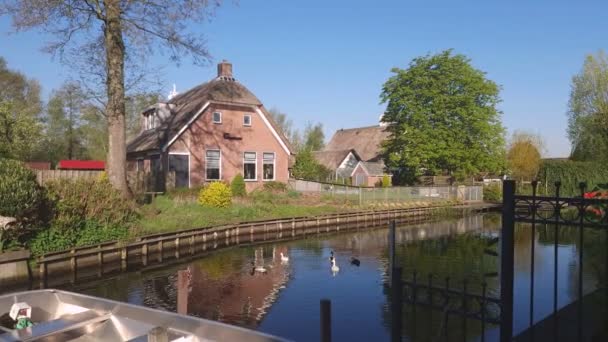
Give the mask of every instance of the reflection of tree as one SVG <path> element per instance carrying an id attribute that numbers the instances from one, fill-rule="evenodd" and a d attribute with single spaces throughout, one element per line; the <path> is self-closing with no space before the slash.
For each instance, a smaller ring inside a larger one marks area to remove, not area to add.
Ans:
<path id="1" fill-rule="evenodd" d="M 464 279 L 468 279 L 467 292 L 481 295 L 481 286 L 484 281 L 488 283 L 487 294 L 495 297 L 498 293 L 498 278 L 484 276 L 498 271 L 499 258 L 484 253 L 484 249 L 497 250 L 497 243 L 491 244 L 497 235 L 500 225 L 500 215 L 484 215 L 481 222 L 475 220 L 471 217 L 466 220 L 440 222 L 436 224 L 444 229 L 444 235 L 435 234 L 432 229 L 426 228 L 426 239 L 404 240 L 405 244 L 397 246 L 396 260 L 403 269 L 405 279 L 411 281 L 413 277 L 413 271 L 417 272 L 417 282 L 427 284 L 432 273 L 432 285 L 441 287 L 446 285 L 446 278 L 449 278 L 449 287 L 455 289 L 462 289 Z M 464 332 L 462 318 L 450 315 L 448 321 L 444 323 L 444 316 L 442 312 L 422 306 L 415 306 L 405 304 L 404 311 L 403 334 L 408 336 L 408 340 L 415 341 L 427 341 L 431 338 L 436 339 L 442 327 L 449 329 L 451 339 L 459 339 Z M 481 325 L 477 322 L 468 319 L 466 333 L 468 339 L 478 337 L 481 331 Z M 390 288 L 386 287 L 384 292 L 387 297 L 388 304 L 383 312 L 385 325 L 389 325 L 391 320 L 390 313 L 391 294 Z M 475 303 L 469 302 L 469 308 L 473 308 Z M 456 299 L 455 306 L 460 305 Z M 439 295 L 435 294 L 437 300 Z M 490 326 L 486 325 L 488 331 Z"/>

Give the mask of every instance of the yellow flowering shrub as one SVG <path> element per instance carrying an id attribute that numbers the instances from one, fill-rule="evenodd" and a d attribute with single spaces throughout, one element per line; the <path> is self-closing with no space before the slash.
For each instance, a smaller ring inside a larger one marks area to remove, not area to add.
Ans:
<path id="1" fill-rule="evenodd" d="M 222 182 L 213 182 L 201 189 L 198 197 L 198 201 L 201 205 L 206 206 L 218 208 L 226 208 L 231 206 L 232 200 L 232 192 L 229 186 Z"/>

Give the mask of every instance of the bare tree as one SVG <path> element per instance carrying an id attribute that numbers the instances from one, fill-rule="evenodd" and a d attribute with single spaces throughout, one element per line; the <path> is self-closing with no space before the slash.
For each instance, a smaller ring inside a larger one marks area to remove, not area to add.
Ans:
<path id="1" fill-rule="evenodd" d="M 219 4 L 219 0 L 57 0 L 5 0 L 0 6 L 0 15 L 5 14 L 11 15 L 13 19 L 13 27 L 17 30 L 40 29 L 56 38 L 45 46 L 46 51 L 60 56 L 61 60 L 94 74 L 105 83 L 105 95 L 99 100 L 104 103 L 108 126 L 108 176 L 114 187 L 128 194 L 126 178 L 125 90 L 125 64 L 129 59 L 144 60 L 158 51 L 165 51 L 171 61 L 179 63 L 183 56 L 191 56 L 195 64 L 205 64 L 211 59 L 202 34 L 191 32 L 191 27 L 196 26 L 212 15 Z"/>

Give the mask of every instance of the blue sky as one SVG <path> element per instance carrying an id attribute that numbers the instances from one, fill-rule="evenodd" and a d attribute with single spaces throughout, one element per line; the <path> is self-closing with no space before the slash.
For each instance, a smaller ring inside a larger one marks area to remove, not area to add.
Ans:
<path id="1" fill-rule="evenodd" d="M 216 76 L 215 62 L 226 58 L 234 64 L 235 77 L 256 94 L 267 107 L 277 107 L 288 114 L 296 126 L 303 127 L 307 121 L 323 122 L 328 139 L 335 129 L 376 124 L 384 106 L 379 103 L 381 86 L 391 74 L 392 67 L 406 67 L 412 58 L 450 48 L 471 58 L 474 66 L 486 72 L 488 77 L 501 85 L 503 122 L 510 132 L 520 129 L 540 134 L 546 142 L 546 157 L 568 156 L 570 148 L 566 135 L 566 113 L 572 75 L 579 71 L 585 55 L 607 47 L 608 27 L 605 20 L 608 2 L 570 1 L 359 1 L 320 1 L 242 0 L 223 4 L 211 22 L 196 24 L 196 29 L 205 31 L 209 48 L 215 60 L 208 67 L 196 67 L 186 60 L 178 67 L 156 57 L 154 61 L 165 66 L 163 75 L 167 94 L 174 82 L 180 92 Z M 40 51 L 46 37 L 36 32 L 7 35 L 11 22 L 4 16 L 0 21 L 0 55 L 7 59 L 10 68 L 16 69 L 40 81 L 46 95 L 70 75 L 70 70 Z"/>

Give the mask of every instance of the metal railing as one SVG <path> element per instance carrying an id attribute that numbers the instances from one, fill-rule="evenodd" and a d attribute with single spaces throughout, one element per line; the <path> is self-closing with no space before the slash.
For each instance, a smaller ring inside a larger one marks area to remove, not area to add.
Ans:
<path id="1" fill-rule="evenodd" d="M 419 201 L 431 202 L 438 201 L 456 201 L 466 203 L 474 203 L 483 201 L 483 186 L 478 185 L 438 186 L 389 187 L 384 188 L 378 187 L 360 187 L 342 184 L 338 184 L 318 182 L 296 179 L 289 182 L 291 188 L 296 191 L 304 193 L 313 193 L 347 203 L 358 205 L 365 205 L 403 203 Z"/>

